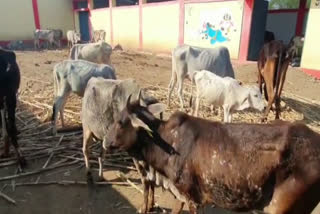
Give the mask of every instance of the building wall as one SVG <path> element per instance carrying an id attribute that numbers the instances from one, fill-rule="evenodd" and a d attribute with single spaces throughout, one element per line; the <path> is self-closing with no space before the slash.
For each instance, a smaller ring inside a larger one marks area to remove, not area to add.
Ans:
<path id="1" fill-rule="evenodd" d="M 185 12 L 184 35 L 184 40 L 186 44 L 209 48 L 220 46 L 226 46 L 230 52 L 231 58 L 237 59 L 239 55 L 239 49 L 242 26 L 243 8 L 243 1 L 226 1 L 224 2 L 194 3 L 189 3 L 185 4 Z M 211 24 L 208 27 L 207 23 Z"/>
<path id="2" fill-rule="evenodd" d="M 290 39 L 295 35 L 296 26 L 297 18 L 297 12 L 294 12 L 290 13 L 269 13 L 267 17 L 267 21 L 266 30 L 271 31 L 275 34 L 275 39 L 279 40 L 283 40 L 285 43 L 289 43 Z"/>
<path id="3" fill-rule="evenodd" d="M 110 17 L 110 10 L 106 8 L 107 9 L 102 9 L 92 10 L 91 13 L 91 20 L 92 30 L 104 30 L 106 33 L 106 42 L 110 44 L 111 44 L 111 36 Z"/>
<path id="4" fill-rule="evenodd" d="M 143 6 L 142 16 L 143 18 L 142 24 L 143 28 L 143 49 L 156 51 L 163 52 L 168 52 L 172 50 L 172 48 L 176 47 L 178 43 L 179 33 L 179 6 L 177 2 L 173 3 L 175 4 L 169 3 L 171 4 L 159 4 L 155 6 Z"/>
<path id="5" fill-rule="evenodd" d="M 33 33 L 35 29 L 34 18 L 33 14 L 32 1 L 30 0 L 5 0 L 1 1 L 0 12 L 2 18 L 0 18 L 0 41 L 17 40 L 28 40 L 33 38 Z"/>
<path id="6" fill-rule="evenodd" d="M 139 47 L 139 8 L 138 6 L 134 6 L 132 7 L 122 7 L 124 8 L 119 7 L 113 8 L 112 11 L 113 19 L 112 17 L 113 25 L 113 45 L 120 44 L 124 47 L 131 49 L 138 49 Z"/>
<path id="7" fill-rule="evenodd" d="M 52 29 L 59 29 L 63 30 L 64 34 L 64 38 L 66 36 L 66 32 L 69 30 L 74 30 L 73 14 L 72 1 L 70 0 L 38 0 L 38 5 L 41 29 L 51 28 Z"/>
<path id="8" fill-rule="evenodd" d="M 301 67 L 305 68 L 310 69 L 320 70 L 320 45 L 319 41 L 320 29 L 319 25 L 320 15 L 320 6 L 316 6 L 315 4 L 317 0 L 312 0 L 308 18 L 308 20 L 306 32 L 304 45 L 303 49 Z"/>

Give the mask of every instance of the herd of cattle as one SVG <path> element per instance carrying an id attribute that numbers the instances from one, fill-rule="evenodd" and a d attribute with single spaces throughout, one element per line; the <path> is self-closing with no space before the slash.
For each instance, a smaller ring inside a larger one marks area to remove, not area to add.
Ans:
<path id="1" fill-rule="evenodd" d="M 99 176 L 102 177 L 104 155 L 115 150 L 126 151 L 132 158 L 141 177 L 144 193 L 144 205 L 141 212 L 146 213 L 154 208 L 154 187 L 159 185 L 171 192 L 178 202 L 171 213 L 180 213 L 186 203 L 191 213 L 199 213 L 207 203 L 233 211 L 243 211 L 258 210 L 271 214 L 309 214 L 320 200 L 320 135 L 303 124 L 277 120 L 273 122 L 257 124 L 247 123 L 232 123 L 232 112 L 252 108 L 264 112 L 261 120 L 265 121 L 275 102 L 276 120 L 280 117 L 280 98 L 288 66 L 295 52 L 295 45 L 293 41 L 286 45 L 279 41 L 273 40 L 265 44 L 260 52 L 258 63 L 258 86 L 245 86 L 235 78 L 228 49 L 224 47 L 209 49 L 194 47 L 186 45 L 176 47 L 172 52 L 172 75 L 168 92 L 168 105 L 170 105 L 171 94 L 177 83 L 181 111 L 184 109 L 183 84 L 185 78 L 189 78 L 196 88 L 196 94 L 191 101 L 194 117 L 178 110 L 165 121 L 162 116 L 166 106 L 143 90 L 134 79 L 118 80 L 110 59 L 112 47 L 103 41 L 103 37 L 95 36 L 102 41 L 86 44 L 76 44 L 80 35 L 73 31 L 67 33 L 71 47 L 69 59 L 56 64 L 53 69 L 54 91 L 55 96 L 52 115 L 53 135 L 57 133 L 56 122 L 59 111 L 62 126 L 64 126 L 63 110 L 68 96 L 72 91 L 82 97 L 82 107 L 81 116 L 83 131 L 83 151 L 87 175 L 91 177 L 89 157 L 89 147 L 94 139 L 101 142 L 101 153 L 99 159 Z M 0 49 L 0 103 L 2 127 L 2 134 L 5 143 L 3 156 L 9 156 L 9 143 L 14 146 L 20 167 L 24 167 L 25 161 L 19 149 L 15 121 L 16 95 L 20 81 L 20 75 L 14 52 Z M 211 121 L 197 117 L 201 98 L 211 105 L 224 108 L 224 122 Z M 35 39 L 35 46 L 39 44 L 37 40 L 49 37 L 49 43 L 57 44 L 56 39 L 61 33 L 51 30 L 39 32 Z M 263 92 L 268 104 L 264 103 Z"/>

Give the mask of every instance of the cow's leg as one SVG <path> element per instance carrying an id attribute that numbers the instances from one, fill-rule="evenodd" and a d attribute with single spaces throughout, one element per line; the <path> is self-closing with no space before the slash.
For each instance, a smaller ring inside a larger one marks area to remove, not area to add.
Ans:
<path id="1" fill-rule="evenodd" d="M 16 96 L 14 92 L 12 95 L 7 97 L 6 100 L 8 115 L 8 134 L 15 151 L 19 165 L 22 169 L 26 164 L 26 162 L 22 155 L 22 153 L 19 147 L 17 140 L 17 131 L 15 118 L 16 106 Z"/>
<path id="2" fill-rule="evenodd" d="M 222 121 L 227 122 L 231 122 L 230 119 L 231 119 L 230 114 L 230 107 L 227 105 L 223 105 L 224 115 L 224 120 Z"/>
<path id="3" fill-rule="evenodd" d="M 64 110 L 67 99 L 68 95 L 69 97 L 70 92 L 65 96 L 65 100 L 64 98 L 63 101 L 60 111 L 61 126 L 64 127 L 65 126 L 64 121 Z"/>
<path id="4" fill-rule="evenodd" d="M 280 118 L 280 114 L 281 108 L 280 110 L 281 97 L 281 93 L 284 85 L 285 77 L 286 79 L 286 74 L 288 66 L 288 65 L 287 61 L 286 63 L 282 65 L 281 70 L 281 74 L 279 84 L 280 85 L 276 86 L 278 90 L 277 91 L 275 103 L 276 107 L 276 115 L 275 119 L 279 119 Z"/>
<path id="5" fill-rule="evenodd" d="M 98 158 L 99 166 L 99 179 L 103 181 L 104 180 L 103 173 L 103 163 L 105 158 L 106 150 L 106 139 L 104 139 L 102 143 L 100 154 L 100 157 Z"/>
<path id="6" fill-rule="evenodd" d="M 153 210 L 154 206 L 154 195 L 155 183 L 154 181 L 150 181 L 149 186 L 148 202 L 148 208 L 147 208 L 149 212 Z"/>
<path id="7" fill-rule="evenodd" d="M 68 96 L 69 96 L 70 92 L 70 88 L 68 87 L 64 87 L 64 89 L 61 95 L 60 94 L 60 86 L 58 90 L 58 95 L 55 100 L 53 107 L 52 124 L 53 122 L 53 134 L 55 135 L 57 131 L 56 128 L 56 124 L 57 120 L 58 112 L 60 112 L 60 115 L 62 126 L 64 126 L 64 122 L 63 111 L 64 106 Z M 62 110 L 62 115 L 61 113 Z"/>
<path id="8" fill-rule="evenodd" d="M 167 101 L 169 108 L 170 106 L 171 102 L 170 104 L 172 92 L 174 90 L 177 80 L 177 76 L 175 72 L 172 72 L 172 74 L 170 82 L 168 88 L 168 97 Z"/>
<path id="9" fill-rule="evenodd" d="M 268 206 L 264 208 L 264 212 L 268 213 L 269 214 L 284 214 L 288 212 L 298 198 L 300 196 L 306 191 L 306 187 L 307 187 L 305 179 L 299 178 L 292 175 L 285 180 L 281 184 L 277 185 L 273 194 L 272 200 Z"/>
<path id="10" fill-rule="evenodd" d="M 174 214 L 180 214 L 182 211 L 184 206 L 184 202 L 179 202 L 177 201 L 174 205 L 174 206 L 171 213 Z"/>
<path id="11" fill-rule="evenodd" d="M 90 169 L 89 154 L 89 147 L 92 142 L 92 133 L 88 127 L 84 125 L 83 126 L 83 149 L 82 147 L 85 163 L 86 169 L 86 173 L 88 181 L 91 182 L 92 182 L 92 178 Z"/>
<path id="12" fill-rule="evenodd" d="M 144 202 L 144 203 L 141 209 L 140 208 L 141 212 L 142 213 L 148 213 L 148 206 L 149 202 L 148 201 L 149 197 L 150 183 L 145 177 L 143 180 L 142 186 L 143 185 Z"/>
<path id="13" fill-rule="evenodd" d="M 264 80 L 266 89 L 268 96 L 268 104 L 265 112 L 263 116 L 262 121 L 264 121 L 266 120 L 270 110 L 271 110 L 272 106 L 272 105 L 274 102 L 275 97 L 274 84 L 275 71 L 276 67 L 276 63 L 275 59 L 268 59 L 266 63 L 264 68 L 265 72 Z"/>
<path id="14" fill-rule="evenodd" d="M 4 150 L 2 154 L 0 156 L 2 158 L 8 157 L 9 155 L 9 142 L 7 130 L 6 118 L 4 106 L 1 106 L 4 104 L 0 103 L 1 107 L 1 112 L 2 128 L 2 137 L 4 141 Z"/>
<path id="15" fill-rule="evenodd" d="M 198 209 L 196 205 L 192 202 L 190 202 L 188 203 L 190 214 L 197 214 L 198 213 Z"/>
<path id="16" fill-rule="evenodd" d="M 180 110 L 183 110 L 184 108 L 183 92 L 183 83 L 184 77 L 181 75 L 177 75 L 178 90 L 177 90 L 180 103 Z"/>

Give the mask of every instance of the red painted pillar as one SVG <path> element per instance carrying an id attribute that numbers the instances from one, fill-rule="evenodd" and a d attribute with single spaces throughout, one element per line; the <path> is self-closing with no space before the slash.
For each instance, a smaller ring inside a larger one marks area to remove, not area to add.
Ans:
<path id="1" fill-rule="evenodd" d="M 143 50 L 143 2 L 144 2 L 143 0 L 139 0 L 139 50 Z"/>
<path id="2" fill-rule="evenodd" d="M 184 30 L 185 14 L 185 7 L 184 0 L 179 0 L 179 34 L 178 43 L 179 45 L 183 45 L 184 43 Z"/>
<path id="3" fill-rule="evenodd" d="M 248 52 L 249 48 L 250 34 L 252 18 L 253 9 L 254 5 L 254 0 L 245 0 L 244 2 L 243 15 L 242 28 L 240 44 L 239 59 L 240 62 L 243 62 L 247 60 Z"/>
<path id="4" fill-rule="evenodd" d="M 33 11 L 34 15 L 34 20 L 36 29 L 40 29 L 40 21 L 38 8 L 38 4 L 37 0 L 32 0 Z"/>
<path id="5" fill-rule="evenodd" d="M 90 0 L 87 0 L 88 15 L 89 16 L 88 21 L 89 29 L 89 33 L 90 41 L 92 40 L 92 36 L 93 32 L 91 20 L 91 9 Z"/>
<path id="6" fill-rule="evenodd" d="M 306 5 L 306 0 L 300 0 L 299 7 L 299 9 L 297 19 L 296 28 L 296 32 L 295 32 L 297 36 L 300 36 L 302 33 L 303 27 L 303 23 L 305 15 L 306 7 L 305 9 Z"/>

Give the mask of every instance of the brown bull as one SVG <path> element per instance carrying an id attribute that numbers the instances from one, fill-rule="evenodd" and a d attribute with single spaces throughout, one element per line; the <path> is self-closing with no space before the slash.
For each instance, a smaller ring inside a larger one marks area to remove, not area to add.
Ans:
<path id="1" fill-rule="evenodd" d="M 264 114 L 263 120 L 267 120 L 266 119 L 273 103 L 275 103 L 276 119 L 279 119 L 280 113 L 280 98 L 284 83 L 286 75 L 287 70 L 290 62 L 292 60 L 293 50 L 291 46 L 287 47 L 280 41 L 271 41 L 263 46 L 262 50 L 260 52 L 258 62 L 258 82 L 260 89 L 261 94 L 262 92 L 262 86 L 264 83 L 264 91 L 265 97 L 268 102 L 268 105 Z"/>
<path id="2" fill-rule="evenodd" d="M 132 156 L 149 164 L 159 173 L 168 180 L 168 188 L 176 198 L 181 201 L 181 205 L 188 204 L 190 213 L 196 214 L 203 205 L 212 204 L 225 209 L 236 211 L 262 210 L 269 214 L 309 214 L 320 200 L 320 135 L 314 132 L 303 124 L 278 121 L 271 124 L 221 123 L 193 117 L 181 112 L 176 112 L 166 121 L 157 119 L 153 114 L 163 110 L 160 103 L 145 107 L 141 106 L 139 102 L 131 103 L 129 98 L 126 106 L 114 124 L 106 145 L 110 149 L 119 149 L 127 152 Z M 173 213 L 180 213 L 182 206 Z"/>

